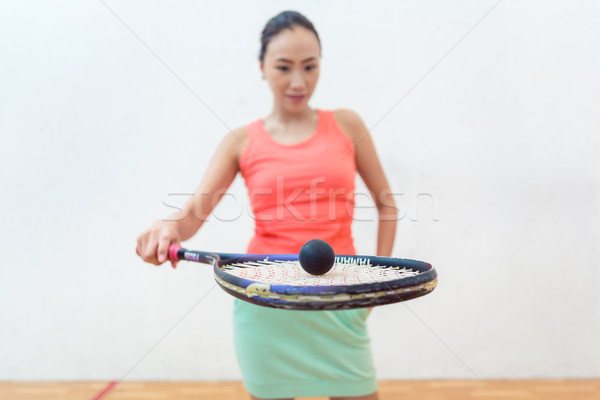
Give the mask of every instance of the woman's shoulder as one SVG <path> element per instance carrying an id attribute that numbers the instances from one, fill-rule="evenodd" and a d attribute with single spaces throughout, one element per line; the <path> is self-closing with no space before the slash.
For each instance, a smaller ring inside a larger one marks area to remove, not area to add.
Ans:
<path id="1" fill-rule="evenodd" d="M 332 111 L 336 121 L 339 126 L 350 138 L 354 142 L 359 139 L 361 135 L 363 135 L 366 129 L 365 125 L 360 117 L 355 111 L 348 109 L 338 109 Z"/>
<path id="2" fill-rule="evenodd" d="M 244 139 L 244 140 L 248 138 L 248 127 L 247 125 L 243 125 L 235 128 L 230 131 L 229 134 L 231 136 L 238 139 Z"/>
<path id="3" fill-rule="evenodd" d="M 248 135 L 247 126 L 240 126 L 229 131 L 223 138 L 221 142 L 220 148 L 224 153 L 229 154 L 235 157 L 235 159 L 239 160 L 246 147 L 248 140 Z"/>
<path id="4" fill-rule="evenodd" d="M 227 143 L 229 146 L 235 148 L 245 144 L 248 138 L 248 133 L 247 126 L 241 126 L 231 130 L 227 133 L 223 139 L 223 142 Z"/>

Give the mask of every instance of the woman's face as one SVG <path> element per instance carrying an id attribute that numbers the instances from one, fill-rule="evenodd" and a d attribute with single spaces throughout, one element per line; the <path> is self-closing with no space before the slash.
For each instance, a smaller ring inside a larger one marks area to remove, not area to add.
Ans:
<path id="1" fill-rule="evenodd" d="M 292 29 L 284 29 L 270 40 L 264 56 L 264 60 L 260 66 L 264 77 L 268 82 L 274 95 L 276 104 L 288 111 L 297 112 L 304 110 L 307 106 L 308 101 L 312 95 L 317 83 L 319 75 L 320 46 L 317 38 L 312 31 L 295 25 Z"/>

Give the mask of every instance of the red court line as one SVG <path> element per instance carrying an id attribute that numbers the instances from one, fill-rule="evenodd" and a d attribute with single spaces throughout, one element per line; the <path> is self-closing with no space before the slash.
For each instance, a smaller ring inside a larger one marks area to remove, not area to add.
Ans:
<path id="1" fill-rule="evenodd" d="M 118 383 L 118 381 L 111 381 L 99 394 L 95 396 L 92 400 L 100 400 L 104 398 L 104 396 L 108 394 Z"/>

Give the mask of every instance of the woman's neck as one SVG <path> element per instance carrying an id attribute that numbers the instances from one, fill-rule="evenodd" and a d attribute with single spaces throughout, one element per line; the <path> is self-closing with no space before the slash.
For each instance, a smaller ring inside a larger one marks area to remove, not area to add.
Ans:
<path id="1" fill-rule="evenodd" d="M 285 110 L 280 107 L 274 106 L 272 112 L 264 119 L 267 119 L 282 125 L 295 124 L 300 122 L 304 122 L 313 118 L 316 116 L 317 112 L 318 111 L 314 110 L 307 106 L 304 110 L 297 112 L 292 112 Z"/>

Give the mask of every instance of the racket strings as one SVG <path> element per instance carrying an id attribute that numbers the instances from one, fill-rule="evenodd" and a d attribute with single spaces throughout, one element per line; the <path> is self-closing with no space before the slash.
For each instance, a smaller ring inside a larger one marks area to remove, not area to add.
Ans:
<path id="1" fill-rule="evenodd" d="M 275 284 L 299 286 L 330 286 L 364 284 L 391 281 L 416 276 L 420 272 L 407 268 L 386 265 L 335 263 L 332 269 L 327 274 L 320 276 L 311 275 L 304 271 L 298 261 L 290 261 L 265 260 L 228 264 L 220 268 L 229 274 L 242 278 L 255 281 Z"/>

